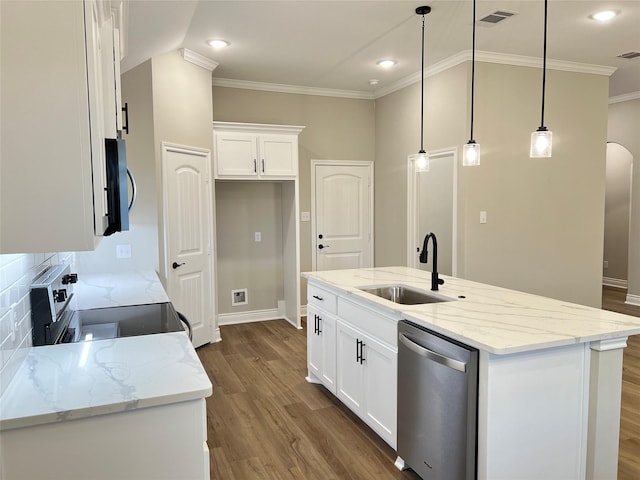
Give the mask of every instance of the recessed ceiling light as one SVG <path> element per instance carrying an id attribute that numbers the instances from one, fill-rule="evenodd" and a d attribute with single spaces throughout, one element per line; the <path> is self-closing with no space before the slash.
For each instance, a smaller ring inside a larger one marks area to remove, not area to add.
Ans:
<path id="1" fill-rule="evenodd" d="M 610 20 L 616 16 L 617 16 L 619 12 L 612 10 L 606 10 L 598 12 L 597 12 L 591 15 L 590 17 L 595 20 L 597 20 L 603 22 Z"/>
<path id="2" fill-rule="evenodd" d="M 215 49 L 221 49 L 226 47 L 230 45 L 227 41 L 219 39 L 215 39 L 207 42 L 208 44 L 209 45 Z"/>
<path id="3" fill-rule="evenodd" d="M 385 59 L 377 62 L 376 65 L 383 68 L 387 68 L 387 69 L 392 67 L 398 63 L 394 60 L 390 59 Z"/>
<path id="4" fill-rule="evenodd" d="M 370 86 L 375 86 L 379 84 L 379 80 L 375 79 L 370 79 L 372 80 L 368 80 L 370 81 L 368 82 Z"/>

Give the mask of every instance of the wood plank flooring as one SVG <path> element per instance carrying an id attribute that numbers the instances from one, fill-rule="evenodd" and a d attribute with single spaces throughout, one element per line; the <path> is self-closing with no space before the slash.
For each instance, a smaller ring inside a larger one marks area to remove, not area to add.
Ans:
<path id="1" fill-rule="evenodd" d="M 283 320 L 220 327 L 224 341 L 199 348 L 197 352 L 214 385 L 214 393 L 207 401 L 208 425 L 208 443 L 210 451 L 211 478 L 216 480 L 291 479 L 327 480 L 334 479 L 419 479 L 412 471 L 400 472 L 394 466 L 395 452 L 370 429 L 323 387 L 306 383 L 306 330 L 297 330 Z M 630 338 L 624 356 L 619 466 L 618 480 L 640 480 L 640 336 Z M 640 308 L 624 304 L 625 290 L 604 287 L 603 292 L 603 308 L 640 317 Z"/>
<path id="2" fill-rule="evenodd" d="M 208 431 L 212 479 L 237 480 L 266 479 L 367 479 L 419 479 L 413 472 L 400 472 L 394 466 L 395 452 L 323 387 L 306 383 L 306 330 L 297 330 L 283 320 L 222 327 L 223 342 L 199 348 L 198 354 L 214 385 L 214 394 L 207 399 Z"/>
<path id="3" fill-rule="evenodd" d="M 621 412 L 618 475 L 618 480 L 640 480 L 640 335 L 628 338 L 628 345 L 624 352 L 623 363 L 622 392 L 622 405 Z M 609 287 L 603 287 L 603 308 L 609 310 L 640 317 L 640 307 L 625 304 L 626 290 Z"/>

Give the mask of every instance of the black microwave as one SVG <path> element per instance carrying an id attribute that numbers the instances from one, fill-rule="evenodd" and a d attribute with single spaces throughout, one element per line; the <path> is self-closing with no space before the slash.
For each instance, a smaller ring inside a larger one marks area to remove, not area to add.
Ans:
<path id="1" fill-rule="evenodd" d="M 130 173 L 127 168 L 125 140 L 121 139 L 105 139 L 106 184 L 107 214 L 108 223 L 103 236 L 108 236 L 117 232 L 129 230 L 129 211 L 133 204 L 135 197 L 135 183 Z M 132 200 L 129 204 L 128 181 L 131 178 L 132 192 Z"/>

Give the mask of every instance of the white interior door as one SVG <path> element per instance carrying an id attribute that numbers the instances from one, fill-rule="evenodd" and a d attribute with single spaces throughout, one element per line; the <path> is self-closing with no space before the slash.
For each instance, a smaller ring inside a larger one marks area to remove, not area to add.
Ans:
<path id="1" fill-rule="evenodd" d="M 180 147 L 162 143 L 162 152 L 164 171 L 163 191 L 164 199 L 166 270 L 168 294 L 176 309 L 187 317 L 193 328 L 193 343 L 196 347 L 214 341 L 214 316 L 212 271 L 213 267 L 212 244 L 212 196 L 210 178 L 210 152 L 189 147 Z"/>
<path id="2" fill-rule="evenodd" d="M 313 224 L 312 229 L 314 252 L 312 260 L 313 269 L 317 271 L 356 268 L 367 268 L 373 266 L 373 166 L 371 162 L 326 162 L 314 161 L 312 167 L 312 194 Z"/>
<path id="3" fill-rule="evenodd" d="M 417 172 L 414 165 L 409 160 L 408 169 L 408 238 L 407 252 L 408 256 L 407 265 L 411 267 L 432 271 L 432 247 L 429 247 L 428 264 L 419 264 L 418 253 L 422 249 L 424 237 L 431 232 L 436 234 L 438 245 L 438 270 L 441 274 L 456 276 L 457 272 L 457 160 L 457 152 L 455 148 L 428 152 L 430 165 L 428 172 Z"/>

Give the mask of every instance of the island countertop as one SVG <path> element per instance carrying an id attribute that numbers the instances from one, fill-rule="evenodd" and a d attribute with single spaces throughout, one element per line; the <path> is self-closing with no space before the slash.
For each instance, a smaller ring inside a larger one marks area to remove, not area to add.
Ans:
<path id="1" fill-rule="evenodd" d="M 401 305 L 362 291 L 359 287 L 398 284 L 425 291 L 430 291 L 432 273 L 406 267 L 383 267 L 379 268 L 308 272 L 301 274 L 311 282 L 316 281 L 349 297 L 363 301 L 394 316 L 409 320 L 461 342 L 493 354 L 510 354 L 560 346 L 626 337 L 640 333 L 640 318 L 470 281 L 441 275 L 445 282 L 437 293 L 453 301 L 418 305 Z"/>
<path id="2" fill-rule="evenodd" d="M 13 379 L 0 398 L 0 431 L 77 419 L 205 398 L 212 394 L 212 385 L 186 333 L 174 332 L 65 344 L 31 347 Z M 155 272 L 129 272 L 121 274 L 104 274 L 84 275 L 75 292 L 73 309 L 81 309 L 154 303 L 169 301 Z"/>

